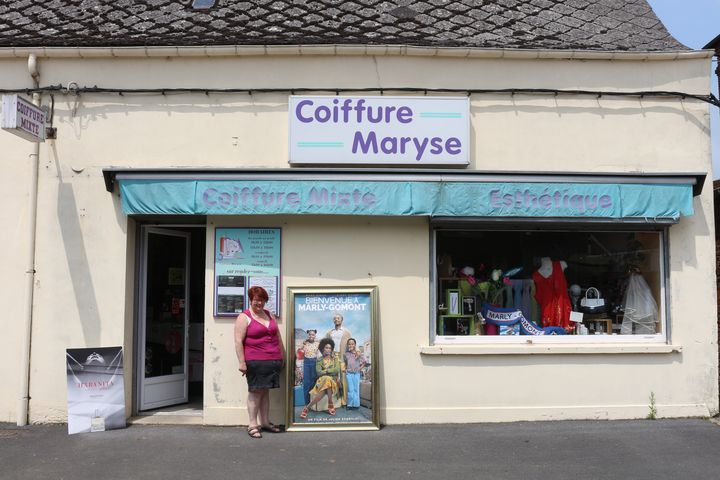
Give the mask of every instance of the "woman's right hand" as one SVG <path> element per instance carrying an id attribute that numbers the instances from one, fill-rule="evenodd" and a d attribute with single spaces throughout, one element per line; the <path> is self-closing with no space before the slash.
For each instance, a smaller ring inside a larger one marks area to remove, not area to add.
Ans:
<path id="1" fill-rule="evenodd" d="M 239 371 L 243 374 L 241 375 L 245 376 L 247 372 L 247 366 L 246 362 L 240 362 Z"/>

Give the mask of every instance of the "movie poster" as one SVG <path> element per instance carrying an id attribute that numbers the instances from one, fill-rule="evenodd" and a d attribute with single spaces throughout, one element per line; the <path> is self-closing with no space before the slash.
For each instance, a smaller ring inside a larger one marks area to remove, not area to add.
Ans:
<path id="1" fill-rule="evenodd" d="M 123 347 L 101 347 L 92 348 L 66 349 L 66 357 L 68 400 L 68 434 L 90 432 L 97 432 L 125 427 L 125 399 L 123 377 Z"/>
<path id="2" fill-rule="evenodd" d="M 377 394 L 377 368 L 375 287 L 358 288 L 290 289 L 291 317 L 290 321 L 289 362 L 290 389 L 288 429 L 320 430 L 329 428 L 338 429 L 378 429 Z"/>

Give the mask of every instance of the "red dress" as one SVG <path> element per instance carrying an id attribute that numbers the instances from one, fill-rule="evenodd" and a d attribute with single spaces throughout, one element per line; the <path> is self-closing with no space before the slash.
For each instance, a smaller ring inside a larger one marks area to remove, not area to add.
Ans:
<path id="1" fill-rule="evenodd" d="M 552 261 L 552 272 L 550 276 L 546 278 L 537 271 L 533 273 L 533 278 L 536 288 L 535 299 L 539 303 L 541 310 L 541 319 L 542 327 L 556 326 L 569 329 L 571 306 L 570 300 L 568 294 L 567 282 L 561 265 L 559 261 Z"/>

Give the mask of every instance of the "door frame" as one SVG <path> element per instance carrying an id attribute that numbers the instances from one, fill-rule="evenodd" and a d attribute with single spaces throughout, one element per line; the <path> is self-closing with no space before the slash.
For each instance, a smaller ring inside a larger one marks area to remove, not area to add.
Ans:
<path id="1" fill-rule="evenodd" d="M 190 303 L 189 292 L 190 285 L 191 233 L 171 228 L 182 226 L 176 225 L 171 226 L 140 225 L 139 232 L 137 295 L 137 302 L 135 316 L 135 366 L 134 370 L 135 382 L 134 410 L 136 414 L 146 410 L 188 402 L 188 383 L 189 379 L 188 364 L 188 340 Z M 165 375 L 150 383 L 155 384 L 183 381 L 183 396 L 144 405 L 145 377 L 146 308 L 148 261 L 148 238 L 151 233 L 185 238 L 186 242 L 185 261 L 185 278 L 184 293 L 185 299 L 183 345 L 183 374 Z"/>

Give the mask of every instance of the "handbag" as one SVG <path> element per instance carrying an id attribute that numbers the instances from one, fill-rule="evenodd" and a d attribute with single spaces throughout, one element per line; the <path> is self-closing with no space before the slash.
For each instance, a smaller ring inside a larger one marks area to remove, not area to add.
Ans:
<path id="1" fill-rule="evenodd" d="M 592 314 L 601 313 L 605 312 L 607 306 L 604 299 L 600 297 L 600 293 L 598 289 L 594 287 L 589 287 L 586 291 L 585 296 L 581 299 L 580 304 L 580 310 L 584 313 Z M 590 297 L 591 292 L 594 292 L 594 297 Z"/>

